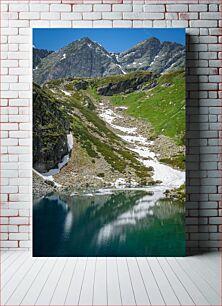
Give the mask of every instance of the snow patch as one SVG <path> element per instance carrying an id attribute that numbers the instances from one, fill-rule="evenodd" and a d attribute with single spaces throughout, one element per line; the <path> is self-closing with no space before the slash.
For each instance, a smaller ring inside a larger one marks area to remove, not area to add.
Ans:
<path id="1" fill-rule="evenodd" d="M 66 59 L 66 55 L 65 52 L 60 60 L 61 61 L 65 59 Z"/>
<path id="2" fill-rule="evenodd" d="M 128 73 L 124 70 L 123 69 L 121 65 L 120 64 L 116 64 L 120 69 L 121 70 L 123 74 L 127 74 Z"/>
<path id="3" fill-rule="evenodd" d="M 60 90 L 67 96 L 71 96 L 71 93 L 67 91 L 63 90 Z"/>
<path id="4" fill-rule="evenodd" d="M 130 150 L 136 152 L 140 157 L 141 163 L 147 167 L 153 167 L 154 171 L 153 179 L 162 181 L 162 185 L 163 185 L 165 189 L 172 189 L 181 186 L 185 181 L 185 172 L 183 171 L 177 170 L 159 162 L 154 152 L 151 151 L 149 147 L 153 144 L 153 141 L 149 141 L 143 136 L 139 134 L 136 134 L 137 128 L 129 128 L 112 124 L 113 120 L 119 117 L 121 118 L 123 117 L 117 114 L 111 109 L 104 109 L 102 106 L 101 110 L 100 117 L 104 119 L 110 126 L 123 132 L 127 134 L 123 135 L 117 135 L 125 141 L 131 144 L 134 144 L 134 148 L 129 147 Z M 123 186 L 123 189 L 127 185 L 123 178 L 119 178 L 114 184 L 115 187 Z"/>
<path id="5" fill-rule="evenodd" d="M 69 162 L 70 157 L 69 155 L 71 154 L 66 154 L 68 155 L 65 155 L 60 163 L 59 162 L 57 168 L 50 169 L 49 171 L 41 174 L 44 178 L 49 180 L 54 181 L 53 176 L 59 173 L 62 168 Z M 72 133 L 71 133 L 67 135 L 67 142 L 69 153 L 70 153 L 71 149 L 72 151 L 74 140 L 73 142 L 73 137 Z"/>

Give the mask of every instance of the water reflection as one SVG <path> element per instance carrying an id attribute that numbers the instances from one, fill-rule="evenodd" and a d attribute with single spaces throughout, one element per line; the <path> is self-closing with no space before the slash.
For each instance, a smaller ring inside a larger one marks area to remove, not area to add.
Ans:
<path id="1" fill-rule="evenodd" d="M 95 193 L 91 192 L 87 194 L 68 196 L 61 196 L 54 194 L 45 197 L 39 200 L 34 203 L 34 209 L 33 230 L 34 234 L 33 241 L 34 256 L 172 256 L 180 256 L 184 255 L 185 248 L 184 217 L 184 204 L 163 199 L 163 190 L 154 190 L 153 194 L 149 194 L 143 190 L 116 190 L 105 194 Z"/>

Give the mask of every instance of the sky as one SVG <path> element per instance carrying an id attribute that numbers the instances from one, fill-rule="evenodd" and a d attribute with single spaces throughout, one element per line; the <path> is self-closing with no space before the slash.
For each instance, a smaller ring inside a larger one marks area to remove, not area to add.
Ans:
<path id="1" fill-rule="evenodd" d="M 92 40 L 102 45 L 107 51 L 116 53 L 124 51 L 132 47 L 143 40 L 153 36 L 157 38 L 161 41 L 170 41 L 179 43 L 185 45 L 185 28 L 175 29 L 133 29 L 128 29 L 33 29 L 33 44 L 37 48 L 50 50 L 55 51 L 69 44 L 70 43 L 83 37 L 88 37 Z"/>

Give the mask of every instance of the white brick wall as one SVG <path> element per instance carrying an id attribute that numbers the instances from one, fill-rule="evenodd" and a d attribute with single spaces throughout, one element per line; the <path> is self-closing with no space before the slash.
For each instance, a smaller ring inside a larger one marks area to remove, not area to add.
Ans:
<path id="1" fill-rule="evenodd" d="M 19 4 L 12 0 L 1 2 L 1 129 L 1 215 L 0 219 L 1 239 L 1 247 L 6 249 L 23 248 L 31 247 L 31 141 L 31 48 L 32 44 L 31 31 L 32 27 L 138 27 L 187 27 L 187 175 L 187 247 L 190 252 L 199 249 L 210 250 L 218 249 L 221 244 L 221 211 L 220 207 L 221 193 L 220 135 L 221 107 L 221 62 L 222 56 L 220 31 L 221 7 L 219 0 L 129 0 L 81 0 L 44 0 L 21 0 Z"/>

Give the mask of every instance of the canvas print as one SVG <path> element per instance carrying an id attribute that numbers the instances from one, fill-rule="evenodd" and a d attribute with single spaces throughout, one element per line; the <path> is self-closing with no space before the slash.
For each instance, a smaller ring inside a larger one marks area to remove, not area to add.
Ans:
<path id="1" fill-rule="evenodd" d="M 185 252 L 185 55 L 185 29 L 33 29 L 33 256 L 183 256 Z"/>

